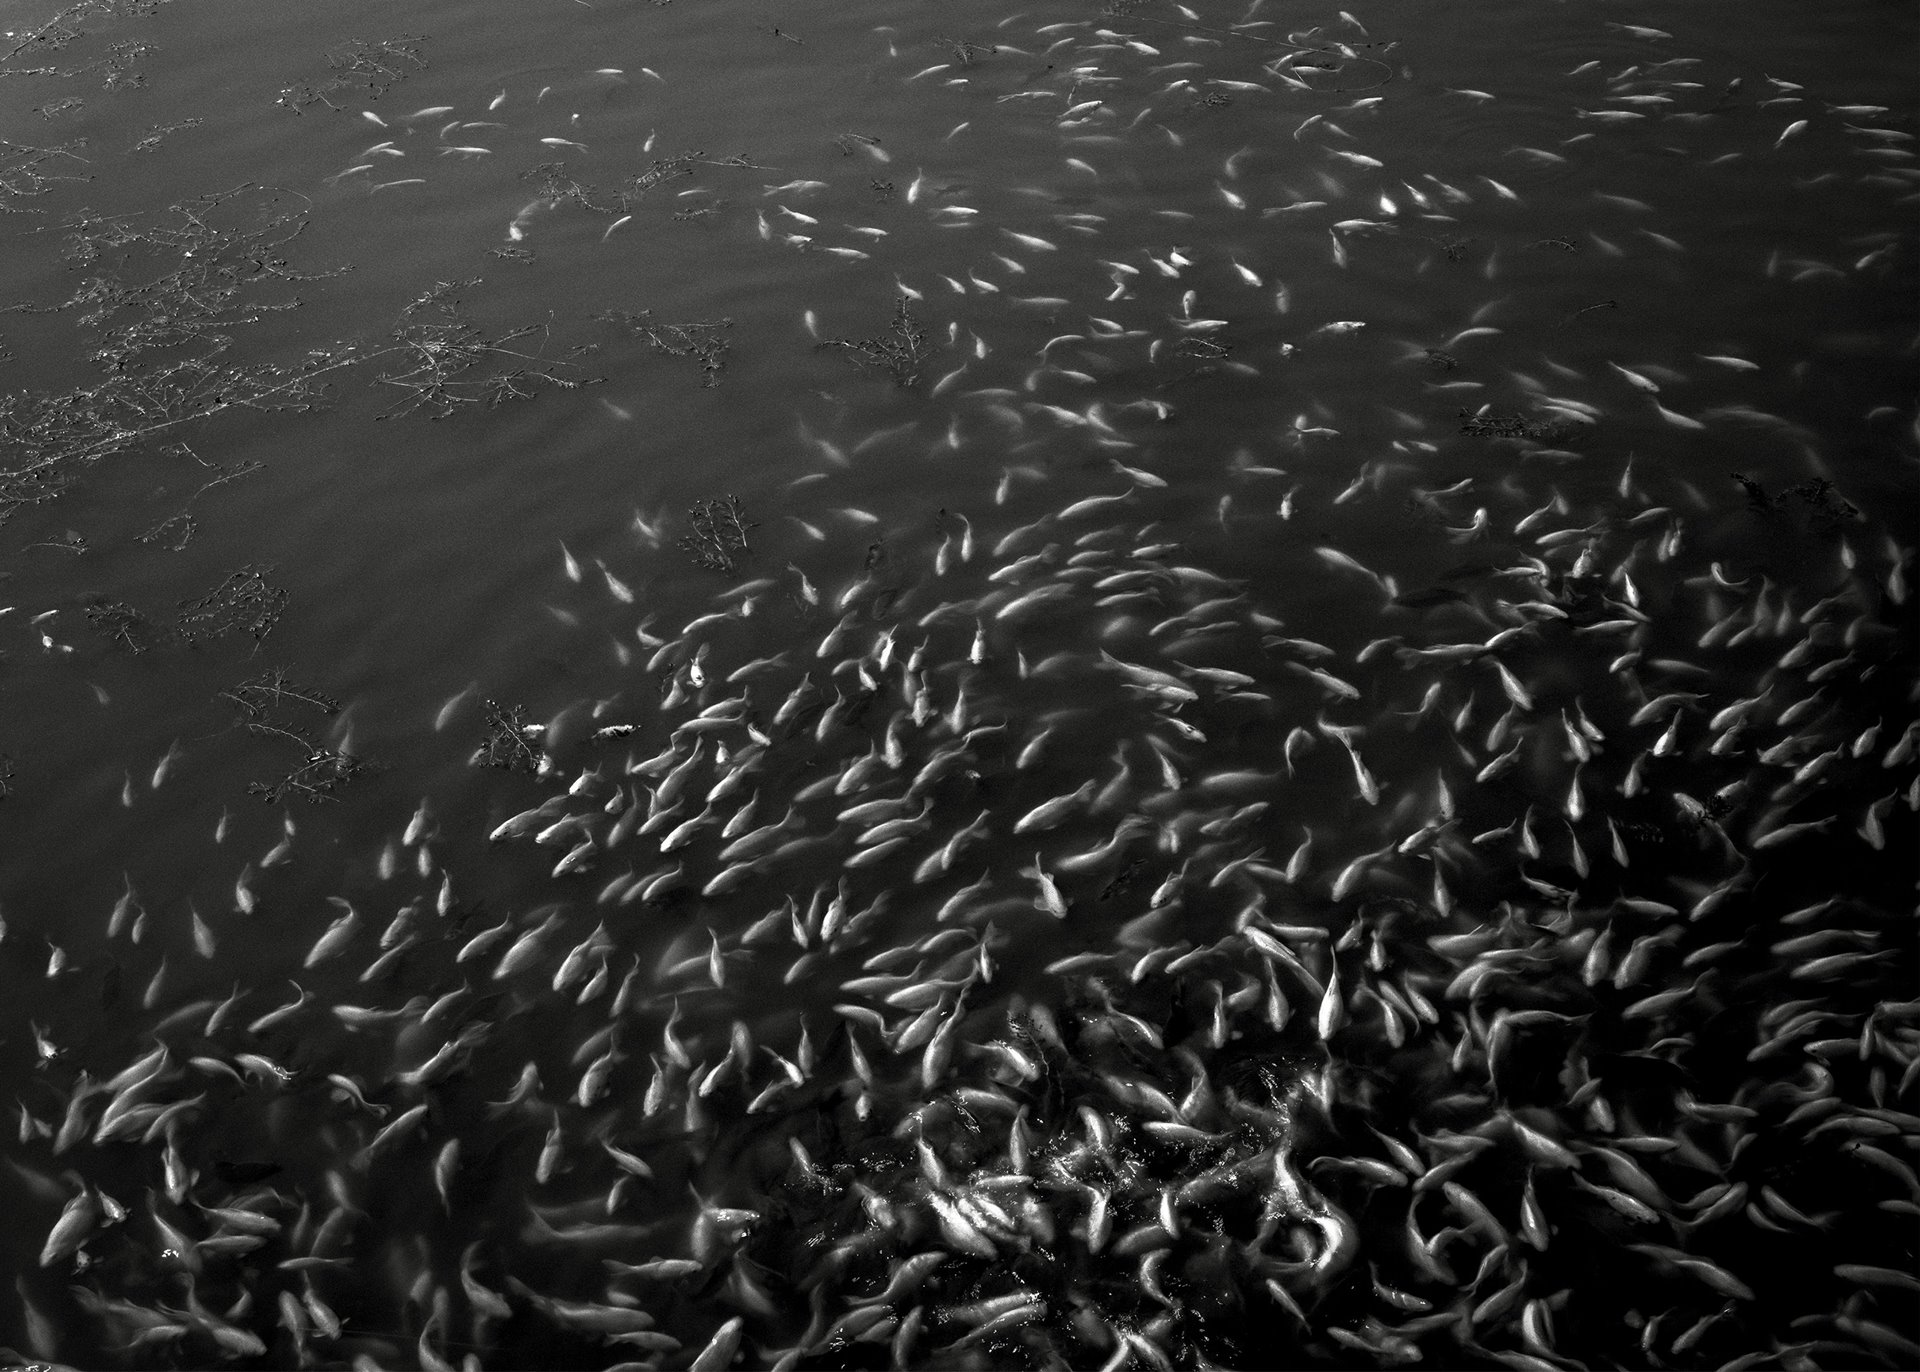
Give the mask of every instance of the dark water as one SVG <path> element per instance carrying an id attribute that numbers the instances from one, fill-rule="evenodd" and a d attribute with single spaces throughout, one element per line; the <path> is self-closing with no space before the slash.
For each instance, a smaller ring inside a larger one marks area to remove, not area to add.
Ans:
<path id="1" fill-rule="evenodd" d="M 1916 1358 L 1913 672 L 1915 27 L 1910 6 L 1395 6 L 1349 13 L 1151 3 L 968 11 L 892 5 L 337 6 L 245 14 L 181 1 L 8 12 L 0 557 L 0 955 L 12 1136 L 0 1346 L 73 1365 L 884 1366 L 1909 1366 Z M 703 546 L 695 513 L 731 496 L 750 529 Z"/>

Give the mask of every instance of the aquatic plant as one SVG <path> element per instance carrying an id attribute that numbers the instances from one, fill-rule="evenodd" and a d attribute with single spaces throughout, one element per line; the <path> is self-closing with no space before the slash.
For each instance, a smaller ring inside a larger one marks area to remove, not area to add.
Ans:
<path id="1" fill-rule="evenodd" d="M 241 709 L 251 719 L 263 719 L 271 709 L 288 702 L 309 707 L 328 715 L 336 715 L 342 707 L 337 699 L 316 688 L 305 686 L 292 679 L 285 670 L 276 668 L 257 675 L 222 693 L 222 697 Z"/>
<path id="2" fill-rule="evenodd" d="M 676 544 L 700 566 L 713 570 L 731 573 L 737 567 L 737 559 L 749 553 L 748 534 L 757 524 L 746 519 L 744 509 L 736 496 L 728 495 L 721 500 L 707 500 L 696 504 L 689 510 L 690 532 L 678 539 Z"/>
<path id="3" fill-rule="evenodd" d="M 57 51 L 80 38 L 86 31 L 85 25 L 90 20 L 121 17 L 143 17 L 151 15 L 170 0 L 77 0 L 35 26 L 15 36 L 11 46 L 0 54 L 0 68 L 22 54 Z M 71 74 L 51 69 L 23 70 L 8 68 L 4 74 Z"/>
<path id="4" fill-rule="evenodd" d="M 668 183 L 693 174 L 697 165 L 744 169 L 763 169 L 746 152 L 723 158 L 708 158 L 703 151 L 695 150 L 650 159 L 645 169 L 629 176 L 612 189 L 579 181 L 573 176 L 566 161 L 545 161 L 519 174 L 521 179 L 537 182 L 541 199 L 551 208 L 572 204 L 601 215 L 631 215 L 651 192 Z"/>
<path id="5" fill-rule="evenodd" d="M 406 393 L 381 416 L 391 418 L 422 411 L 441 419 L 468 405 L 492 406 L 533 395 L 541 385 L 569 389 L 598 382 L 575 364 L 594 347 L 580 344 L 556 359 L 509 345 L 548 331 L 542 322 L 490 334 L 466 317 L 458 294 L 478 281 L 438 282 L 410 300 L 379 347 L 348 338 L 313 346 L 296 362 L 242 360 L 237 344 L 244 330 L 303 306 L 295 288 L 341 277 L 348 268 L 306 270 L 293 266 L 285 250 L 308 226 L 306 197 L 274 187 L 244 183 L 174 204 L 153 217 L 82 213 L 68 225 L 65 254 L 69 266 L 85 273 L 65 299 L 52 304 L 16 304 L 3 312 L 31 315 L 71 314 L 91 338 L 90 362 L 103 376 L 95 383 L 58 391 L 21 390 L 0 394 L 0 522 L 22 507 L 55 498 L 88 468 L 105 458 L 146 448 L 235 410 L 305 412 L 327 405 L 329 382 L 361 363 L 386 363 L 379 380 Z M 32 194 L 44 191 L 42 166 L 60 150 L 33 150 L 6 164 Z M 141 537 L 180 548 L 192 534 L 192 517 L 182 510 L 164 518 Z M 226 469 L 175 443 L 163 450 L 190 455 L 217 474 L 194 495 L 260 468 L 256 461 Z"/>
<path id="6" fill-rule="evenodd" d="M 89 598 L 86 604 L 86 614 L 89 626 L 113 643 L 120 645 L 136 655 L 150 650 L 168 641 L 172 634 L 162 626 L 157 625 L 141 612 L 125 602 L 108 596 L 98 595 Z"/>
<path id="7" fill-rule="evenodd" d="M 408 393 L 378 417 L 388 419 L 426 410 L 432 419 L 448 418 L 464 405 L 482 404 L 491 409 L 509 400 L 530 398 L 539 382 L 570 390 L 605 379 L 581 375 L 568 360 L 593 352 L 593 345 L 576 345 L 558 362 L 505 345 L 533 335 L 547 335 L 545 324 L 528 325 L 491 337 L 463 314 L 457 292 L 480 285 L 478 279 L 461 282 L 438 282 L 408 303 L 390 334 L 394 346 L 387 351 L 405 364 L 402 370 L 382 373 L 378 380 Z"/>
<path id="8" fill-rule="evenodd" d="M 340 271 L 307 272 L 293 268 L 281 252 L 306 226 L 303 212 L 281 208 L 285 191 L 245 184 L 178 203 L 152 218 L 82 214 L 69 225 L 65 255 L 72 268 L 90 269 L 64 301 L 49 305 L 14 305 L 8 312 L 28 314 L 72 313 L 93 340 L 90 359 L 102 380 L 63 391 L 13 391 L 0 396 L 0 522 L 20 507 L 54 498 L 91 465 L 105 458 L 135 450 L 175 431 L 235 410 L 310 410 L 323 402 L 322 378 L 360 360 L 360 352 L 351 342 L 313 349 L 297 364 L 232 360 L 238 332 L 301 304 L 286 288 L 338 276 Z"/>
<path id="9" fill-rule="evenodd" d="M 59 182 L 83 182 L 90 178 L 67 165 L 84 166 L 86 161 L 75 150 L 84 142 L 75 142 L 52 147 L 43 147 L 0 140 L 0 212 L 15 214 L 37 212 L 16 202 L 23 199 L 48 194 Z"/>
<path id="10" fill-rule="evenodd" d="M 196 645 L 235 631 L 243 631 L 258 644 L 276 624 L 287 606 L 288 592 L 269 583 L 266 573 L 271 568 L 247 567 L 232 572 L 207 593 L 183 602 L 177 630 L 186 643 Z"/>
<path id="11" fill-rule="evenodd" d="M 262 720 L 248 720 L 244 726 L 249 732 L 266 737 L 277 737 L 293 744 L 303 753 L 302 761 L 277 781 L 248 783 L 247 792 L 268 804 L 279 804 L 293 796 L 310 802 L 337 801 L 335 793 L 342 785 L 377 769 L 377 764 L 319 742 L 303 730 Z"/>
<path id="12" fill-rule="evenodd" d="M 134 153 L 145 153 L 154 151 L 171 135 L 182 130 L 197 127 L 205 122 L 196 116 L 164 125 L 152 126 L 147 133 L 129 147 L 128 151 Z"/>
<path id="13" fill-rule="evenodd" d="M 652 323 L 650 309 L 637 314 L 625 311 L 612 311 L 595 314 L 594 318 L 622 325 L 632 332 L 646 338 L 657 352 L 695 359 L 703 371 L 703 387 L 716 387 L 731 343 L 723 334 L 734 324 L 730 318 L 682 323 Z"/>
<path id="14" fill-rule="evenodd" d="M 544 731 L 542 727 L 526 722 L 527 709 L 524 705 L 504 706 L 490 698 L 484 701 L 486 735 L 470 759 L 471 765 L 509 771 L 537 772 L 541 770 L 542 755 L 538 743 Z"/>
<path id="15" fill-rule="evenodd" d="M 298 115 L 315 102 L 339 110 L 332 98 L 350 90 L 364 93 L 367 99 L 377 99 L 395 84 L 428 65 L 419 46 L 427 40 L 422 35 L 402 35 L 381 40 L 350 39 L 330 50 L 325 57 L 329 75 L 316 81 L 293 83 L 279 90 L 274 103 Z"/>
<path id="16" fill-rule="evenodd" d="M 1512 438 L 1552 444 L 1563 443 L 1581 431 L 1581 426 L 1563 418 L 1543 418 L 1535 414 L 1514 410 L 1503 410 L 1488 406 L 1477 412 L 1460 411 L 1460 432 L 1467 435 L 1494 438 Z"/>
<path id="17" fill-rule="evenodd" d="M 337 800 L 336 791 L 345 784 L 382 768 L 373 762 L 316 739 L 299 718 L 300 713 L 313 710 L 327 717 L 339 714 L 340 702 L 326 693 L 295 681 L 284 669 L 277 668 L 258 674 L 219 694 L 238 711 L 238 724 L 252 735 L 286 741 L 300 750 L 301 760 L 275 782 L 249 782 L 246 792 L 269 804 L 278 804 L 295 796 L 311 803 Z"/>
<path id="18" fill-rule="evenodd" d="M 181 612 L 172 626 L 161 624 L 123 600 L 96 592 L 84 598 L 88 626 L 108 640 L 138 655 L 177 640 L 193 647 L 241 630 L 258 643 L 270 632 L 284 611 L 289 593 L 267 581 L 266 568 L 248 567 L 233 572 L 205 594 L 181 602 Z M 84 545 L 69 545 L 75 551 L 84 551 Z"/>
<path id="19" fill-rule="evenodd" d="M 996 54 L 999 50 L 996 45 L 976 43 L 970 40 L 952 38 L 942 36 L 933 41 L 947 49 L 954 64 L 964 68 L 973 66 L 981 56 Z"/>
<path id="20" fill-rule="evenodd" d="M 910 308 L 906 296 L 902 293 L 896 297 L 896 310 L 885 335 L 855 339 L 840 337 L 825 339 L 814 345 L 816 350 L 833 348 L 842 350 L 857 365 L 884 371 L 902 388 L 911 388 L 920 381 L 923 367 L 929 355 L 924 330 Z"/>

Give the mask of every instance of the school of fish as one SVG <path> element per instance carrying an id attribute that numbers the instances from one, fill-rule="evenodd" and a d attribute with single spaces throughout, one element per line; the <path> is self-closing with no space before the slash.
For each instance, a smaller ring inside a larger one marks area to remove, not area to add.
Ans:
<path id="1" fill-rule="evenodd" d="M 1854 189 L 1912 203 L 1911 134 L 1777 80 L 1759 93 L 1703 84 L 1657 28 L 1594 24 L 1595 40 L 1652 54 L 1576 68 L 1579 108 L 1471 180 L 1384 166 L 1363 140 L 1402 60 L 1352 15 L 1300 32 L 1258 3 L 1242 17 L 1172 5 L 992 31 L 992 58 L 925 65 L 886 31 L 888 80 L 914 90 L 1023 71 L 1016 88 L 968 98 L 1018 108 L 1061 153 L 1058 184 L 1003 221 L 871 138 L 735 210 L 761 239 L 888 280 L 944 348 L 894 430 L 800 435 L 822 465 L 789 487 L 777 532 L 691 616 L 645 604 L 649 563 L 675 557 L 643 511 L 630 549 L 555 547 L 550 594 L 606 652 L 605 692 L 540 703 L 531 775 L 472 770 L 466 801 L 428 793 L 365 855 L 308 852 L 296 811 L 271 850 L 208 855 L 233 873 L 231 908 L 150 909 L 137 871 L 103 921 L 143 1017 L 139 1057 L 94 1061 L 34 1023 L 41 1070 L 18 1102 L 14 1219 L 46 1237 L 1 1326 L 21 1356 L 94 1365 L 1099 1368 L 1354 1366 L 1838 1368 L 1920 1363 L 1920 1005 L 1912 896 L 1920 771 L 1911 536 L 1822 482 L 1818 436 L 1748 402 L 1683 409 L 1692 371 L 1764 389 L 1763 367 L 1722 341 L 1588 369 L 1496 350 L 1523 328 L 1525 286 L 1401 349 L 1431 407 L 1333 458 L 1347 415 L 1310 399 L 1200 474 L 1178 427 L 1208 385 L 1240 385 L 1403 327 L 1296 310 L 1296 297 L 1386 241 L 1440 241 L 1641 123 L 1749 159 L 1825 137 Z M 1077 194 L 1125 177 L 1128 140 L 1183 137 L 1162 120 L 1216 98 L 1270 105 L 1274 134 L 1205 175 L 1206 201 L 1169 205 L 1159 241 L 1120 241 Z M 834 482 L 854 466 L 925 449 L 990 471 L 906 516 L 839 502 Z M 887 230 L 828 223 L 832 180 L 901 182 L 890 210 L 952 236 L 952 274 L 888 264 Z M 297 951 L 289 982 L 181 1001 L 167 962 L 270 936 Z M 1657 450 L 1736 441 L 1801 453 L 1797 493 L 1726 480 Z M 388 126 L 440 130 L 436 159 L 485 160 L 514 108 L 505 91 L 474 121 L 439 106 Z M 1904 238 L 1892 232 L 1841 257 L 1767 264 L 1809 288 L 1889 270 Z M 1686 250 L 1594 192 L 1621 223 L 1584 246 L 1628 262 Z M 333 180 L 387 191 L 389 163 L 428 155 L 424 133 L 402 132 Z M 1466 227 L 1487 281 L 1540 246 Z M 1056 329 L 1035 355 L 989 344 L 995 312 Z M 480 683 L 420 727 L 478 740 Z M 284 873 L 333 862 L 344 877 L 324 899 L 287 899 Z M 536 241 L 562 211 L 534 201 L 508 220 L 506 242 Z M 1391 558 L 1349 552 L 1383 521 L 1404 530 Z M 1312 261 L 1261 252 L 1280 228 L 1317 245 Z M 835 540 L 871 549 L 847 575 Z M 128 793 L 161 788 L 173 753 Z"/>

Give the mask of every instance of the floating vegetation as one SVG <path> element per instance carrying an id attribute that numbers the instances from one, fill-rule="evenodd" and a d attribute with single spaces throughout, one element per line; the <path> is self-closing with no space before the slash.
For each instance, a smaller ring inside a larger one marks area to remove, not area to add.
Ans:
<path id="1" fill-rule="evenodd" d="M 748 532 L 758 525 L 746 519 L 744 509 L 736 496 L 729 495 L 720 500 L 707 500 L 694 505 L 689 512 L 691 531 L 677 540 L 677 545 L 701 567 L 729 573 L 736 569 L 738 559 L 749 554 Z"/>
<path id="2" fill-rule="evenodd" d="M 26 71 L 6 66 L 25 52 L 37 56 L 43 52 L 56 51 L 79 39 L 86 31 L 85 24 L 94 19 L 150 16 L 170 0 L 80 0 L 62 9 L 36 26 L 14 37 L 12 44 L 0 56 L 0 75 L 41 74 L 69 74 L 56 69 L 37 69 Z M 149 49 L 137 45 L 116 45 L 116 51 L 123 46 L 137 47 L 142 54 Z"/>
<path id="3" fill-rule="evenodd" d="M 142 613 L 124 602 L 105 595 L 89 598 L 86 613 L 90 627 L 107 639 L 137 655 L 150 650 L 168 641 L 171 635 L 167 628 L 155 624 Z"/>
<path id="4" fill-rule="evenodd" d="M 1185 359 L 1216 360 L 1231 356 L 1232 345 L 1215 339 L 1196 336 L 1187 336 L 1177 340 L 1170 352 L 1174 355 Z"/>
<path id="5" fill-rule="evenodd" d="M 282 778 L 272 783 L 255 782 L 247 784 L 247 792 L 268 804 L 280 804 L 295 796 L 310 803 L 337 800 L 336 791 L 346 783 L 379 769 L 377 764 L 318 742 L 302 730 L 263 720 L 247 720 L 244 727 L 255 735 L 282 739 L 296 746 L 303 755 L 303 760 Z"/>
<path id="6" fill-rule="evenodd" d="M 281 618 L 289 593 L 267 581 L 267 569 L 248 567 L 232 572 L 205 595 L 183 602 L 177 630 L 188 644 L 198 645 L 236 631 L 244 632 L 258 644 Z"/>
<path id="7" fill-rule="evenodd" d="M 572 203 L 597 214 L 630 215 L 648 193 L 669 182 L 691 175 L 702 154 L 694 152 L 653 159 L 646 169 L 629 177 L 612 191 L 580 182 L 572 176 L 565 161 L 544 162 L 521 173 L 521 179 L 538 181 L 541 195 L 552 207 Z"/>
<path id="8" fill-rule="evenodd" d="M 816 349 L 840 348 L 856 365 L 886 372 L 900 388 L 912 388 L 921 380 L 923 367 L 929 355 L 925 332 L 910 308 L 905 294 L 896 296 L 896 307 L 887 335 L 860 339 L 838 338 L 825 339 L 815 345 Z"/>
<path id="9" fill-rule="evenodd" d="M 154 151 L 171 135 L 182 130 L 198 127 L 204 123 L 202 119 L 194 117 L 164 125 L 152 126 L 147 133 L 129 148 L 129 152 L 142 153 Z"/>
<path id="10" fill-rule="evenodd" d="M 1776 494 L 1769 494 L 1763 485 L 1742 473 L 1729 473 L 1746 495 L 1749 510 L 1756 514 L 1771 514 L 1787 508 L 1790 499 L 1807 510 L 1811 524 L 1815 529 L 1831 532 L 1845 524 L 1859 519 L 1862 513 L 1855 505 L 1839 496 L 1833 481 L 1824 477 L 1815 477 L 1788 487 Z"/>
<path id="11" fill-rule="evenodd" d="M 420 50 L 426 37 L 418 35 L 403 35 L 381 40 L 352 39 L 330 50 L 326 58 L 329 75 L 315 82 L 298 82 L 282 88 L 273 102 L 299 115 L 311 104 L 322 103 L 337 111 L 333 98 L 352 90 L 374 100 L 410 75 L 428 65 Z"/>
<path id="12" fill-rule="evenodd" d="M 681 324 L 656 324 L 651 321 L 651 311 L 644 310 L 636 314 L 624 311 L 597 313 L 594 318 L 622 325 L 634 333 L 646 337 L 656 351 L 675 356 L 692 358 L 698 362 L 704 374 L 703 386 L 716 387 L 731 343 L 724 333 L 734 324 L 731 319 L 692 322 Z"/>
<path id="13" fill-rule="evenodd" d="M 77 530 L 68 529 L 26 546 L 32 548 L 48 548 L 80 555 L 88 551 L 91 545 L 88 539 Z"/>
<path id="14" fill-rule="evenodd" d="M 46 67 L 30 69 L 0 68 L 0 75 L 29 75 L 71 78 L 97 72 L 102 72 L 102 88 L 109 91 L 138 87 L 144 84 L 144 76 L 133 69 L 133 64 L 151 53 L 153 49 L 147 44 L 130 40 L 110 45 L 107 56 L 75 68 Z M 67 96 L 47 106 L 36 108 L 35 112 L 49 118 L 70 109 L 81 107 L 85 102 L 80 97 Z"/>
<path id="15" fill-rule="evenodd" d="M 470 765 L 508 771 L 541 772 L 542 754 L 538 744 L 544 733 L 544 726 L 526 722 L 527 708 L 523 705 L 505 707 L 492 699 L 484 701 L 486 737 L 470 759 Z"/>
<path id="16" fill-rule="evenodd" d="M 69 164 L 86 165 L 86 160 L 73 150 L 84 145 L 84 141 L 46 148 L 0 140 L 0 210 L 9 213 L 38 212 L 14 203 L 19 199 L 45 195 L 59 182 L 83 182 L 91 178 L 76 171 Z"/>
<path id="17" fill-rule="evenodd" d="M 272 709 L 286 703 L 305 706 L 328 715 L 336 715 L 341 707 L 338 700 L 320 690 L 297 683 L 284 670 L 275 668 L 262 673 L 222 693 L 222 697 L 240 708 L 252 720 L 264 719 Z"/>
<path id="18" fill-rule="evenodd" d="M 135 537 L 143 544 L 155 544 L 169 551 L 177 552 L 184 550 L 196 531 L 197 523 L 191 514 L 181 511 L 165 517 Z"/>
<path id="19" fill-rule="evenodd" d="M 981 56 L 996 54 L 999 50 L 996 46 L 979 44 L 969 40 L 958 40 L 941 36 L 933 41 L 946 48 L 954 63 L 962 67 L 969 67 L 975 64 Z"/>
<path id="20" fill-rule="evenodd" d="M 490 409 L 508 401 L 531 398 L 541 383 L 569 390 L 604 379 L 581 375 L 567 359 L 554 361 L 505 345 L 533 335 L 546 336 L 545 325 L 528 325 L 491 337 L 463 315 L 456 292 L 479 285 L 478 280 L 437 283 L 407 305 L 391 335 L 395 346 L 391 350 L 405 365 L 403 370 L 381 373 L 380 381 L 408 393 L 379 417 L 392 418 L 425 410 L 434 419 L 448 418 L 464 405 L 483 405 Z M 569 352 L 570 359 L 593 351 L 591 345 L 579 345 Z"/>
<path id="21" fill-rule="evenodd" d="M 97 384 L 54 393 L 23 391 L 0 394 L 0 521 L 20 506 L 54 498 L 89 465 L 236 409 L 306 411 L 322 403 L 322 377 L 359 359 L 350 343 L 313 351 L 298 365 L 230 361 L 237 331 L 298 307 L 299 298 L 276 298 L 268 292 L 339 274 L 296 271 L 280 252 L 306 225 L 303 215 L 280 209 L 280 192 L 247 184 L 173 206 L 149 220 L 84 214 L 69 227 L 66 256 L 72 267 L 97 269 L 56 306 L 12 306 L 24 314 L 72 313 L 95 340 L 90 362 L 105 375 Z"/>
<path id="22" fill-rule="evenodd" d="M 1524 439 L 1532 442 L 1552 444 L 1563 443 L 1580 432 L 1582 426 L 1564 418 L 1550 417 L 1514 410 L 1501 410 L 1489 406 L 1478 412 L 1461 411 L 1460 433 L 1479 437 Z"/>
<path id="23" fill-rule="evenodd" d="M 340 702 L 323 691 L 296 682 L 282 669 L 271 669 L 220 693 L 220 697 L 237 708 L 243 728 L 256 736 L 279 739 L 292 744 L 301 751 L 302 761 L 278 781 L 249 783 L 246 792 L 274 805 L 294 796 L 312 802 L 337 799 L 335 792 L 348 782 L 379 769 L 377 764 L 316 740 L 296 715 L 312 710 L 329 717 L 339 714 Z M 297 714 L 291 717 L 285 712 L 291 707 Z"/>
<path id="24" fill-rule="evenodd" d="M 694 174 L 694 168 L 699 165 L 744 169 L 762 169 L 748 154 L 740 153 L 716 160 L 697 150 L 651 159 L 647 167 L 610 189 L 576 180 L 566 161 L 545 161 L 519 174 L 522 180 L 537 181 L 541 198 L 549 209 L 572 204 L 599 215 L 631 216 L 650 193 L 664 185 Z"/>

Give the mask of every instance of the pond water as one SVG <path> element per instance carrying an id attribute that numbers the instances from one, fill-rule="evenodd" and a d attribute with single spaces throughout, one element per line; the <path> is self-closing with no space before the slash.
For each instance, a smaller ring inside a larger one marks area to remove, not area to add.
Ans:
<path id="1" fill-rule="evenodd" d="M 954 7 L 677 0 L 231 8 L 177 0 L 13 6 L 0 55 L 0 695 L 0 1065 L 20 1126 L 6 1162 L 0 1348 L 75 1366 L 1446 1366 L 1854 1367 L 1916 1360 L 1915 675 L 1916 17 L 1907 5 L 1400 3 L 1346 11 L 1155 1 Z"/>

